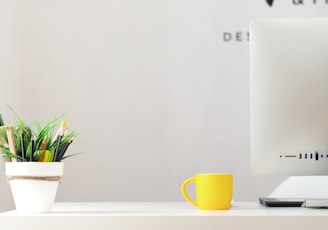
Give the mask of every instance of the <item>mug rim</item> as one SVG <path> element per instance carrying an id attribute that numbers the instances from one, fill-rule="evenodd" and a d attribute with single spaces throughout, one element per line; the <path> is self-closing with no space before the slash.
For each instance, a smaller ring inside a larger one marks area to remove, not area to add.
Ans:
<path id="1" fill-rule="evenodd" d="M 197 173 L 194 175 L 233 175 L 233 173 Z"/>

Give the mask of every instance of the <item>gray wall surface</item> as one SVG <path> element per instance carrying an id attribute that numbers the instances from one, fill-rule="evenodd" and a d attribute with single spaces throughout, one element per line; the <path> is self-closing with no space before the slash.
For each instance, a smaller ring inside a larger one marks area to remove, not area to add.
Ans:
<path id="1" fill-rule="evenodd" d="M 229 0 L 224 1 L 206 0 L 201 1 L 189 0 L 108 0 L 38 0 L 10 1 L 0 0 L 0 109 L 7 121 L 13 121 L 5 104 L 9 103 L 24 120 L 32 123 L 35 119 L 44 122 L 67 111 L 66 119 L 69 128 L 78 130 L 80 134 L 70 149 L 70 153 L 84 152 L 82 155 L 65 160 L 65 174 L 58 192 L 57 201 L 183 201 L 180 189 L 182 181 L 198 172 L 230 172 L 234 174 L 234 199 L 241 201 L 254 201 L 260 196 L 266 196 L 284 178 L 278 177 L 256 177 L 250 174 L 249 157 L 249 112 L 248 25 L 251 18 L 272 17 L 317 17 L 328 16 L 328 5 L 323 1 L 304 1 L 298 4 L 290 0 L 276 0 L 271 8 L 265 0 Z M 0 165 L 0 211 L 12 209 L 13 203 L 9 187 L 4 174 L 4 166 Z"/>

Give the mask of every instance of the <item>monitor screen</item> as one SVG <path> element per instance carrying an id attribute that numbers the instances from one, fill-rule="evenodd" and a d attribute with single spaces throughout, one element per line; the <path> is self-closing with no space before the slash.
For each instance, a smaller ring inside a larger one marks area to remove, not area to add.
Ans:
<path id="1" fill-rule="evenodd" d="M 328 19 L 263 19 L 251 22 L 250 29 L 250 81 L 251 125 L 251 166 L 253 174 L 266 175 L 328 175 Z"/>

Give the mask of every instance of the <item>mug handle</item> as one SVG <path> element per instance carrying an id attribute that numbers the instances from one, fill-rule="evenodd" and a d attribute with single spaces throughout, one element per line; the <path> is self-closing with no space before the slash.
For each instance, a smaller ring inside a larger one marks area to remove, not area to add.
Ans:
<path id="1" fill-rule="evenodd" d="M 191 198 L 190 197 L 187 193 L 186 189 L 188 184 L 192 182 L 195 182 L 195 177 L 193 177 L 186 179 L 183 183 L 181 189 L 182 194 L 185 199 L 189 202 L 197 207 L 198 207 L 198 203 L 194 200 Z"/>

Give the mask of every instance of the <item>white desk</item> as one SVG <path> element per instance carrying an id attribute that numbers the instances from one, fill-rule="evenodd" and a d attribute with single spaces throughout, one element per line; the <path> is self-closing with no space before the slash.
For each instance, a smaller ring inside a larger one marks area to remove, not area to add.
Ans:
<path id="1" fill-rule="evenodd" d="M 182 230 L 186 229 L 191 230 L 198 229 L 205 230 L 252 229 L 278 230 L 291 229 L 295 229 L 299 230 L 308 229 L 328 229 L 328 210 L 320 209 L 290 208 L 269 208 L 263 207 L 256 203 L 236 203 L 230 210 L 224 211 L 200 211 L 188 203 L 115 203 L 103 202 L 101 203 L 56 203 L 53 208 L 53 212 L 45 214 L 22 214 L 15 211 L 6 212 L 0 214 L 0 229 L 14 230 L 64 230 L 68 229 L 91 230 L 105 229 L 122 230 L 136 229 L 145 230 L 173 230 L 177 229 Z"/>

